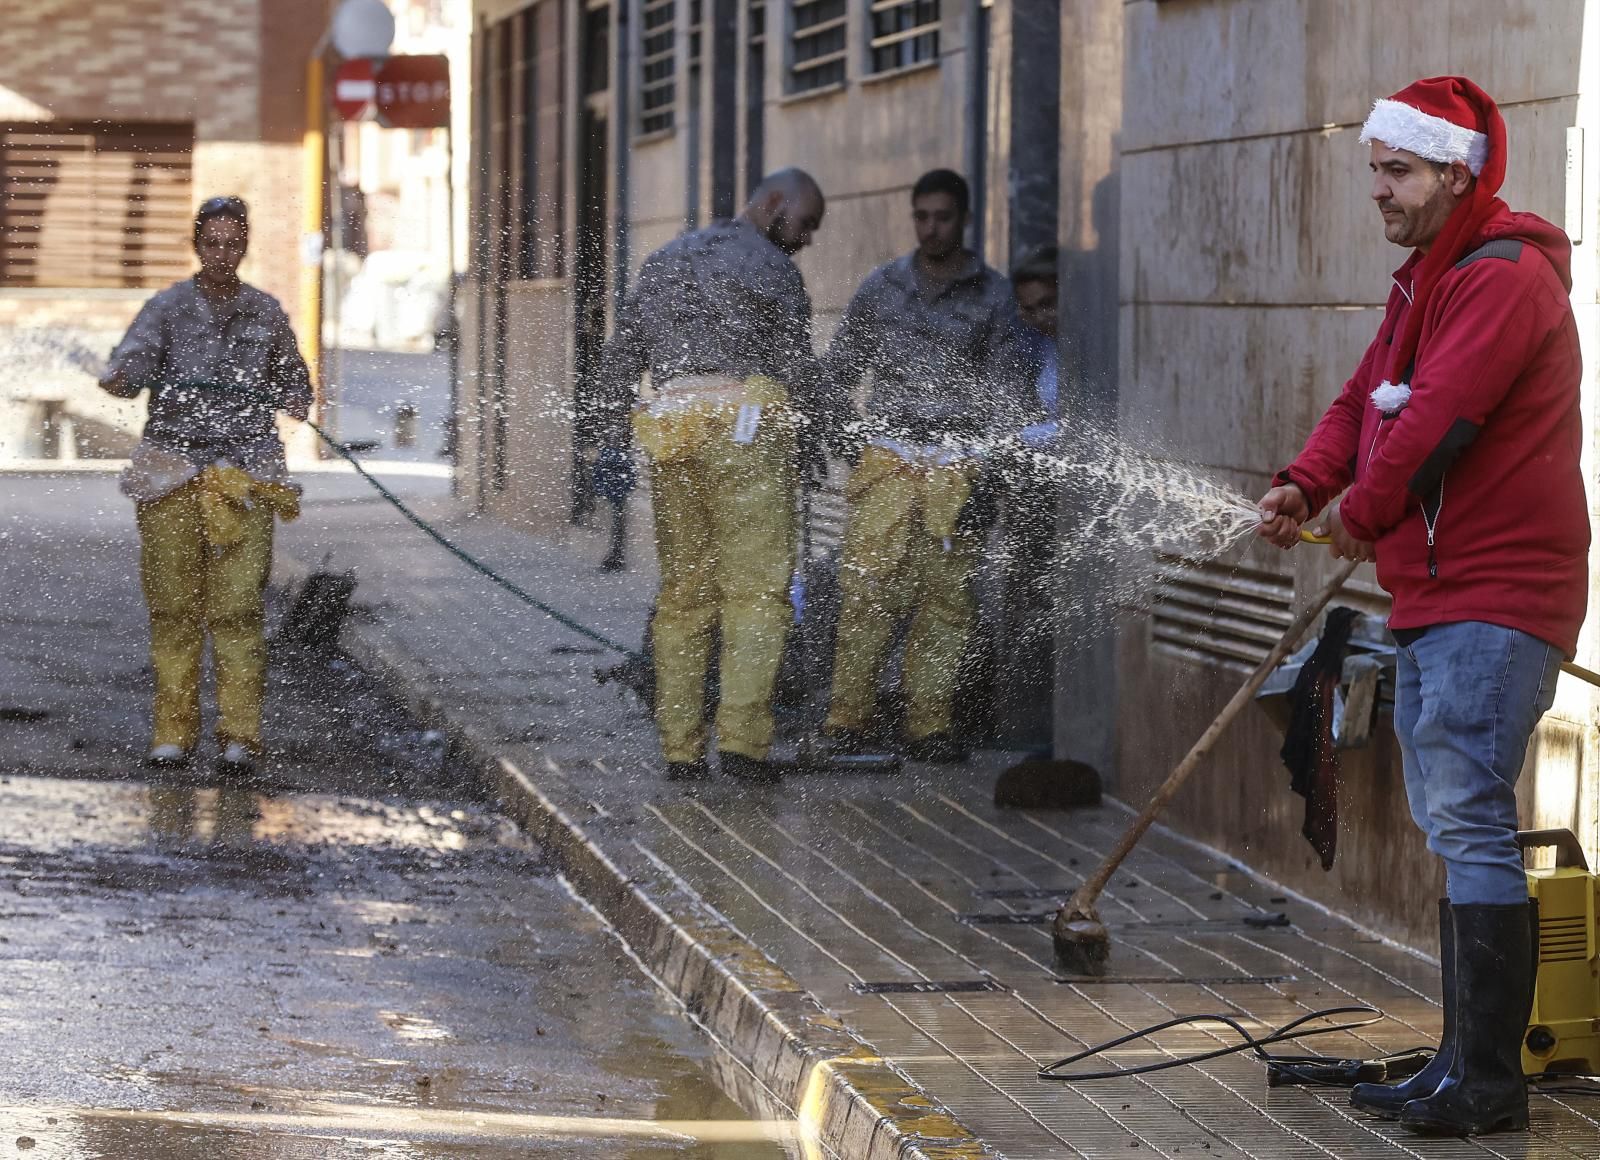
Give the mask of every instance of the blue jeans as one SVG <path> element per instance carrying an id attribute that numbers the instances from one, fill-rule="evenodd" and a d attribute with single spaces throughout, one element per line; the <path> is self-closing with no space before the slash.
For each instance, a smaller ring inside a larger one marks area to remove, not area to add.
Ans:
<path id="1" fill-rule="evenodd" d="M 1515 789 L 1529 739 L 1541 716 L 1552 704 L 1562 656 L 1555 648 L 1525 632 L 1481 622 L 1433 625 L 1411 645 L 1398 648 L 1394 727 L 1402 754 L 1408 800 L 1415 823 L 1427 836 L 1427 846 L 1446 862 L 1448 896 L 1456 905 L 1524 903 L 1528 896 L 1523 860 L 1515 839 L 1518 823 Z"/>

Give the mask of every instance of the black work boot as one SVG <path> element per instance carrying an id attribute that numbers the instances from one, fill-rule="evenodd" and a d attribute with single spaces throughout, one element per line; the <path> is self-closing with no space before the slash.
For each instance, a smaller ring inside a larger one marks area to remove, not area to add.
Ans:
<path id="1" fill-rule="evenodd" d="M 940 732 L 909 741 L 905 748 L 906 756 L 912 760 L 936 764 L 958 764 L 967 761 L 971 755 L 971 749 L 954 735 L 947 732 Z"/>
<path id="2" fill-rule="evenodd" d="M 1448 899 L 1439 899 L 1439 917 L 1443 1029 L 1438 1051 L 1419 1072 L 1397 1084 L 1359 1083 L 1352 1088 L 1349 1101 L 1353 1107 L 1384 1119 L 1397 1119 L 1409 1101 L 1433 1094 L 1448 1072 L 1454 1055 L 1456 1012 L 1455 936 L 1452 912 Z"/>
<path id="3" fill-rule="evenodd" d="M 710 775 L 709 767 L 705 758 L 701 757 L 690 761 L 668 762 L 666 766 L 666 779 L 670 781 L 698 781 L 707 779 Z"/>
<path id="4" fill-rule="evenodd" d="M 743 754 L 719 751 L 719 760 L 721 771 L 725 775 L 749 782 L 771 784 L 781 780 L 783 771 L 781 766 L 774 762 L 753 758 Z"/>
<path id="5" fill-rule="evenodd" d="M 827 756 L 858 756 L 882 751 L 882 746 L 875 746 L 872 736 L 865 730 L 835 728 L 822 733 L 823 750 Z"/>
<path id="6" fill-rule="evenodd" d="M 1434 1094 L 1409 1101 L 1401 1111 L 1400 1124 L 1417 1133 L 1462 1136 L 1526 1130 L 1528 1123 L 1527 1088 L 1521 1064 L 1521 1049 L 1533 998 L 1535 953 L 1530 908 L 1525 902 L 1507 905 L 1453 905 L 1457 995 L 1455 1050 L 1449 1070 Z"/>

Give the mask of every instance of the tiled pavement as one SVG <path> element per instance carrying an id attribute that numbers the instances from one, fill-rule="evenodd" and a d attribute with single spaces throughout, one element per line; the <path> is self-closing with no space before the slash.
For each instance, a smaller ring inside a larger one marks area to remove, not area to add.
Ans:
<path id="1" fill-rule="evenodd" d="M 1317 1008 L 1369 1002 L 1390 1017 L 1358 1032 L 1309 1039 L 1304 1050 L 1367 1056 L 1431 1041 L 1439 1034 L 1435 967 L 1159 830 L 1129 860 L 1100 903 L 1114 940 L 1113 976 L 1105 982 L 1059 982 L 1053 970 L 1048 926 L 1030 922 L 1094 865 L 1128 818 L 1117 804 L 1072 813 L 999 811 L 988 800 L 1000 753 L 950 771 L 912 765 L 901 776 L 797 776 L 770 790 L 712 782 L 688 790 L 661 781 L 651 725 L 635 702 L 592 681 L 593 668 L 614 660 L 466 570 L 380 506 L 367 502 L 321 505 L 282 534 L 291 555 L 356 568 L 369 614 L 353 626 L 408 687 L 520 776 L 594 847 L 598 859 L 651 906 L 698 929 L 730 929 L 992 1148 L 1007 1157 L 1108 1156 L 1308 1157 L 1600 1157 L 1600 1098 L 1537 1094 L 1532 1133 L 1469 1141 L 1426 1140 L 1350 1112 L 1339 1089 L 1267 1088 L 1260 1063 L 1242 1054 L 1134 1078 L 1071 1085 L 1038 1080 L 1040 1064 L 1175 1014 L 1227 1012 L 1258 1028 L 1278 1025 Z M 648 569 L 607 577 L 594 568 L 605 547 L 579 534 L 565 547 L 463 516 L 446 500 L 420 504 L 451 535 L 520 584 L 625 643 L 639 640 L 654 582 Z M 1217 1047 L 1227 1032 L 1182 1027 L 1114 1053 L 1117 1064 L 1145 1063 Z M 988 980 L 1000 989 L 949 994 L 862 993 L 863 984 Z M 1282 912 L 1291 925 L 1256 927 L 1245 919 Z M 852 1154 L 835 1139 L 828 1154 Z"/>

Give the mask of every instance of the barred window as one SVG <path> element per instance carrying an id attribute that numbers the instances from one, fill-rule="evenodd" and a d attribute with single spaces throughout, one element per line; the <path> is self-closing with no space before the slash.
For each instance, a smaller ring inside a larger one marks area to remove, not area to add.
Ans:
<path id="1" fill-rule="evenodd" d="M 873 74 L 885 73 L 938 58 L 939 50 L 940 0 L 872 0 L 870 14 L 870 69 Z"/>
<path id="2" fill-rule="evenodd" d="M 755 189 L 764 175 L 765 93 L 766 77 L 766 0 L 750 0 L 748 15 L 748 37 L 746 67 L 745 187 L 747 193 Z"/>
<path id="3" fill-rule="evenodd" d="M 846 78 L 846 60 L 848 53 L 848 0 L 792 0 L 788 91 L 797 93 L 811 91 L 843 83 Z"/>
<path id="4" fill-rule="evenodd" d="M 640 133 L 647 134 L 674 128 L 677 92 L 676 79 L 676 34 L 677 0 L 644 0 L 642 11 L 639 100 L 640 104 Z"/>
<path id="5" fill-rule="evenodd" d="M 0 287 L 162 288 L 191 270 L 190 221 L 192 209 L 191 161 L 194 138 L 192 125 L 75 123 L 49 122 L 0 124 Z"/>

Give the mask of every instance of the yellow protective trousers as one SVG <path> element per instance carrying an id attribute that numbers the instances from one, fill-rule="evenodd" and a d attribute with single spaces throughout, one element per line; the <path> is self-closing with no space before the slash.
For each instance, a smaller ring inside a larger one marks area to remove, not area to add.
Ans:
<path id="1" fill-rule="evenodd" d="M 652 635 L 656 672 L 656 720 L 666 761 L 689 762 L 706 753 L 704 685 L 715 631 L 720 628 L 720 700 L 715 719 L 718 750 L 764 760 L 773 739 L 773 691 L 793 613 L 788 591 L 795 562 L 795 436 L 792 418 L 775 383 L 758 379 L 700 395 L 705 402 L 635 415 L 635 430 L 649 454 L 653 512 L 661 579 Z"/>
<path id="2" fill-rule="evenodd" d="M 152 664 L 155 682 L 153 744 L 194 748 L 200 733 L 200 669 L 205 636 L 210 633 L 216 682 L 218 743 L 236 742 L 258 753 L 265 678 L 264 591 L 271 565 L 274 511 L 297 515 L 294 494 L 278 486 L 253 484 L 238 468 L 213 468 L 157 500 L 136 504 L 136 518 L 141 538 L 141 580 L 150 614 Z"/>
<path id="3" fill-rule="evenodd" d="M 970 463 L 912 460 L 885 448 L 869 445 L 846 485 L 847 517 L 840 567 L 841 607 L 837 629 L 830 705 L 826 731 L 867 730 L 874 714 L 885 651 L 897 624 L 909 614 L 911 622 L 903 668 L 907 737 L 916 740 L 952 730 L 957 672 L 976 618 L 972 581 L 982 547 L 981 537 L 956 531 L 957 516 L 970 493 L 975 470 Z"/>

